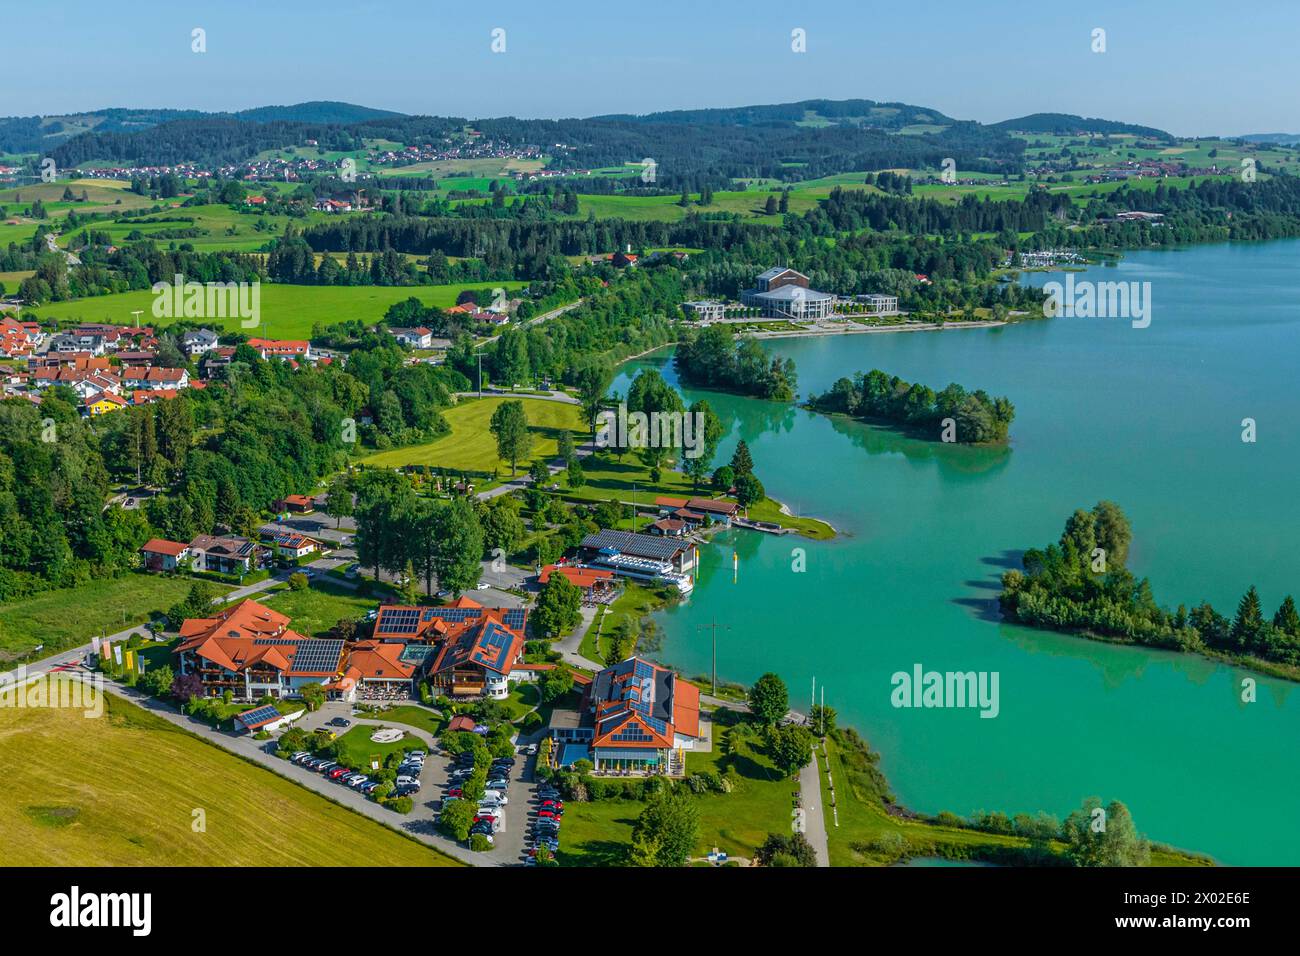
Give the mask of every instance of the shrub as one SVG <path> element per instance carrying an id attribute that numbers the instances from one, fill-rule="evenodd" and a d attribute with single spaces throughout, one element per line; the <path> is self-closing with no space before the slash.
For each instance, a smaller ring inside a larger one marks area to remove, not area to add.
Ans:
<path id="1" fill-rule="evenodd" d="M 385 804 L 388 808 L 400 814 L 408 814 L 413 811 L 414 803 L 411 797 L 407 796 L 388 799 Z"/>
<path id="2" fill-rule="evenodd" d="M 482 852 L 490 850 L 492 846 L 486 835 L 480 833 L 476 833 L 471 836 L 469 845 L 471 850 L 475 852 Z"/>

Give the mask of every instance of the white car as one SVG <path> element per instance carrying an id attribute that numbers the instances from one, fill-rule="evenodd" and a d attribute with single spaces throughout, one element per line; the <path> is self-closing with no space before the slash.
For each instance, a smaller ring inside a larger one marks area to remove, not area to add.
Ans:
<path id="1" fill-rule="evenodd" d="M 502 807 L 508 803 L 508 797 L 504 796 L 497 798 L 490 798 L 486 797 L 480 801 L 481 806 L 492 808 L 497 808 Z"/>
<path id="2" fill-rule="evenodd" d="M 508 799 L 503 792 L 496 790 L 486 790 L 483 795 L 481 802 L 498 801 L 504 804 Z"/>
<path id="3" fill-rule="evenodd" d="M 396 777 L 395 786 L 400 787 L 405 787 L 409 786 L 418 789 L 420 786 L 420 781 L 410 776 L 403 775 Z"/>
<path id="4" fill-rule="evenodd" d="M 476 590 L 486 590 L 490 588 L 489 583 L 481 582 L 476 585 Z"/>

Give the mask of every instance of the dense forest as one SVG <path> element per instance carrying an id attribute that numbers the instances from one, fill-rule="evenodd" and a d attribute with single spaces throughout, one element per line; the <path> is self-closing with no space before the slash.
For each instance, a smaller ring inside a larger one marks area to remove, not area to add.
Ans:
<path id="1" fill-rule="evenodd" d="M 868 421 L 888 423 L 906 428 L 931 440 L 976 444 L 1006 441 L 1015 413 L 1014 405 L 1006 397 L 992 398 L 982 390 L 970 392 L 954 382 L 939 392 L 919 383 L 909 383 L 899 377 L 874 369 L 865 374 L 859 373 L 852 378 L 839 378 L 827 393 L 811 398 L 808 406 L 820 412 L 846 414 Z"/>
<path id="2" fill-rule="evenodd" d="M 1189 610 L 1184 604 L 1171 612 L 1159 606 L 1147 579 L 1137 579 L 1125 566 L 1132 534 L 1127 517 L 1115 503 L 1102 501 L 1090 511 L 1077 510 L 1067 521 L 1059 543 L 1024 552 L 1023 571 L 1009 570 L 1003 576 L 1000 603 L 1006 617 L 1020 623 L 1107 639 L 1188 651 L 1215 652 L 1293 668 L 1300 666 L 1300 615 L 1291 596 L 1286 596 L 1271 619 L 1266 617 L 1254 585 L 1247 590 L 1231 619 L 1204 602 Z"/>

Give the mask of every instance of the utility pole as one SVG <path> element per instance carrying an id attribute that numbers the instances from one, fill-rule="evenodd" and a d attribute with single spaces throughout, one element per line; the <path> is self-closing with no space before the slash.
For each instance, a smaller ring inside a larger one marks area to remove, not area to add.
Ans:
<path id="1" fill-rule="evenodd" d="M 482 360 L 482 355 L 481 351 L 476 353 L 478 364 L 478 396 L 481 400 L 483 396 L 482 389 L 482 370 L 481 366 Z"/>
<path id="2" fill-rule="evenodd" d="M 712 634 L 712 693 L 716 698 L 717 688 L 717 632 L 720 627 L 725 630 L 731 630 L 730 625 L 719 625 L 715 619 L 711 624 L 698 626 L 696 631 L 711 630 Z"/>

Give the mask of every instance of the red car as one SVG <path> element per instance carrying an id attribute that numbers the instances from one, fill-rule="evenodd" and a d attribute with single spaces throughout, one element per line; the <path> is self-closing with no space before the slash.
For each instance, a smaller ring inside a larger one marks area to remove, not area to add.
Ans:
<path id="1" fill-rule="evenodd" d="M 486 822 L 494 824 L 497 822 L 497 818 L 490 815 L 476 815 L 473 819 L 473 823 Z"/>
<path id="2" fill-rule="evenodd" d="M 329 772 L 329 779 L 334 780 L 343 776 L 354 772 L 350 767 L 338 767 Z"/>
<path id="3" fill-rule="evenodd" d="M 541 801 L 541 807 L 547 809 L 553 810 L 562 813 L 564 809 L 564 805 L 562 801 L 550 799 Z"/>
<path id="4" fill-rule="evenodd" d="M 542 819 L 554 819 L 558 821 L 559 815 L 552 811 L 547 809 L 543 809 L 538 812 L 538 817 Z"/>
<path id="5" fill-rule="evenodd" d="M 457 787 L 458 788 L 453 788 L 448 791 L 447 796 L 454 798 L 460 798 L 463 792 L 461 788 Z"/>

